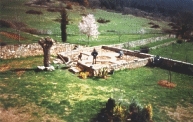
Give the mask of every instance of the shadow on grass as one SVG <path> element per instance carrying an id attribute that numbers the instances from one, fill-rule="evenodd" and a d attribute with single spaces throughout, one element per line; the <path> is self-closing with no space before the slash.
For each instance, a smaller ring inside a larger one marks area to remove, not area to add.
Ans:
<path id="1" fill-rule="evenodd" d="M 40 106 L 48 109 L 50 111 L 48 113 L 52 114 L 56 114 L 60 116 L 66 115 L 65 114 L 65 112 L 69 112 L 68 111 L 71 107 L 70 106 L 70 102 L 67 100 L 63 100 L 59 102 L 61 103 L 57 103 L 51 102 L 47 100 L 43 100 L 39 105 Z"/>
<path id="2" fill-rule="evenodd" d="M 68 121 L 66 122 L 70 122 L 74 121 L 75 122 L 82 121 L 87 122 L 85 121 L 89 122 L 92 118 L 96 117 L 98 112 L 99 112 L 101 108 L 105 106 L 105 101 L 104 103 L 98 100 L 86 100 L 84 101 L 79 101 L 74 104 L 73 108 L 68 116 L 63 116 L 62 119 Z"/>
<path id="3" fill-rule="evenodd" d="M 41 70 L 37 68 L 18 68 L 16 69 L 10 70 L 15 72 L 24 71 L 29 71 L 40 72 L 45 70 Z"/>

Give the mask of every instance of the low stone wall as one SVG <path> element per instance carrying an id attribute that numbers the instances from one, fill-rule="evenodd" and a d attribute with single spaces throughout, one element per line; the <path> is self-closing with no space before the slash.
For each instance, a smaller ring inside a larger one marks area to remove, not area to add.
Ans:
<path id="1" fill-rule="evenodd" d="M 159 67 L 169 70 L 185 74 L 192 75 L 193 75 L 193 64 L 181 61 L 171 59 L 162 57 L 160 59 L 160 63 L 158 65 Z"/>
<path id="2" fill-rule="evenodd" d="M 142 53 L 130 50 L 115 48 L 117 47 L 103 46 L 102 47 L 102 48 L 108 50 L 113 51 L 118 53 L 118 52 L 122 50 L 123 51 L 125 55 L 135 56 L 140 58 L 144 58 L 153 57 L 153 55 L 145 53 Z"/>
<path id="3" fill-rule="evenodd" d="M 0 58 L 3 59 L 22 58 L 21 57 L 33 56 L 42 55 L 43 55 L 43 50 L 41 46 L 37 43 L 32 43 L 34 44 L 28 44 L 12 45 L 0 46 Z M 72 51 L 75 46 L 75 44 L 63 43 L 55 43 L 51 48 L 50 52 L 52 56 L 53 55 L 57 55 L 57 53 L 62 52 L 68 52 Z M 78 48 L 83 48 L 83 46 L 78 46 Z"/>
<path id="4" fill-rule="evenodd" d="M 173 42 L 168 42 L 163 44 L 152 47 L 148 48 L 151 50 L 157 49 L 163 47 L 176 43 L 176 41 L 171 41 Z"/>
<path id="5" fill-rule="evenodd" d="M 140 59 L 133 61 L 126 62 L 118 64 L 113 64 L 107 67 L 108 72 L 111 72 L 111 70 L 115 70 L 116 71 L 124 69 L 131 69 L 145 66 L 151 62 L 152 58 L 150 57 L 151 58 Z M 86 65 L 81 63 L 82 62 L 78 62 L 77 65 L 78 67 L 82 69 L 82 71 L 85 71 L 90 72 L 91 76 L 98 76 L 99 70 L 104 67 L 99 68 L 97 69 Z"/>
<path id="6" fill-rule="evenodd" d="M 113 45 L 114 47 L 121 48 L 125 48 L 129 49 L 129 48 L 143 45 L 150 43 L 164 40 L 170 38 L 174 38 L 177 36 L 173 35 L 168 35 L 164 36 L 158 37 L 153 37 L 151 38 L 138 40 L 124 43 L 117 44 Z"/>
<path id="7" fill-rule="evenodd" d="M 135 60 L 136 61 L 130 61 L 125 63 L 112 65 L 110 68 L 113 69 L 118 70 L 125 69 L 128 68 L 126 69 L 131 69 L 140 67 L 145 66 L 148 64 L 149 64 L 150 60 L 151 62 L 151 57 L 148 58 Z"/>

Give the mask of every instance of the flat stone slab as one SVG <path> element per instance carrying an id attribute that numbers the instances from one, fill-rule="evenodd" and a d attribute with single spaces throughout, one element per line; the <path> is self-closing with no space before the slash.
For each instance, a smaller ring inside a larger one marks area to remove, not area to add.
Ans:
<path id="1" fill-rule="evenodd" d="M 81 70 L 77 67 L 72 67 L 68 69 L 70 70 L 68 71 L 70 71 L 76 74 L 77 72 L 78 74 Z"/>

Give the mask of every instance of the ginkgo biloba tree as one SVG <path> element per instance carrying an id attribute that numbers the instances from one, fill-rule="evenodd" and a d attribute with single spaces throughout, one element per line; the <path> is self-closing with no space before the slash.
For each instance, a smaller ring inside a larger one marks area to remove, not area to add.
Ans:
<path id="1" fill-rule="evenodd" d="M 88 39 L 88 43 L 89 45 L 89 41 L 90 37 L 96 37 L 94 38 L 98 37 L 99 34 L 98 29 L 98 25 L 96 23 L 96 19 L 95 21 L 94 15 L 90 14 L 86 15 L 88 16 L 83 16 L 81 21 L 78 26 L 81 33 L 85 34 L 86 36 L 87 34 Z"/>

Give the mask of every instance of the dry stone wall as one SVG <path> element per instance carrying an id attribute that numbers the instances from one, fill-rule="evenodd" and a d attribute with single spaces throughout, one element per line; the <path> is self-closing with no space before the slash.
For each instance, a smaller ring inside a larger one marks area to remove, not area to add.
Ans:
<path id="1" fill-rule="evenodd" d="M 149 43 L 160 41 L 170 38 L 174 38 L 177 36 L 173 35 L 164 35 L 166 36 L 157 37 L 153 37 L 151 38 L 138 40 L 124 43 L 116 44 L 113 46 L 119 48 L 124 48 L 122 47 L 129 49 L 129 48 L 138 46 L 145 45 Z"/>
<path id="2" fill-rule="evenodd" d="M 43 55 L 43 50 L 41 46 L 37 43 L 32 43 L 34 44 L 28 44 L 12 45 L 0 46 L 0 58 L 3 59 L 22 58 L 21 57 L 33 56 L 42 55 Z M 63 43 L 55 43 L 51 48 L 51 53 L 50 51 L 51 55 L 56 55 L 60 52 L 65 52 L 72 51 L 75 46 L 75 44 Z M 83 46 L 78 46 L 78 48 L 83 48 Z"/>
<path id="3" fill-rule="evenodd" d="M 158 66 L 165 69 L 178 72 L 181 73 L 187 74 L 189 75 L 193 75 L 193 64 L 190 63 L 177 60 L 175 60 L 168 58 L 161 57 L 160 60 L 160 62 Z"/>

